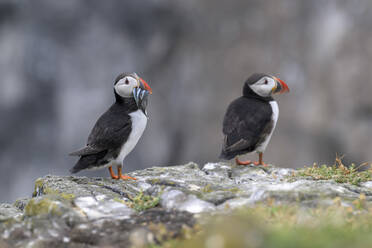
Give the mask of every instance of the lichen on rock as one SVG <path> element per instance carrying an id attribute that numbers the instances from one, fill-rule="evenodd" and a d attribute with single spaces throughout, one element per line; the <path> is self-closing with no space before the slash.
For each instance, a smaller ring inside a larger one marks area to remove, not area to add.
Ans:
<path id="1" fill-rule="evenodd" d="M 59 205 L 62 204 L 62 203 L 45 198 L 38 197 L 36 198 L 31 199 L 25 207 L 24 214 L 28 217 L 32 216 L 49 215 L 54 215 L 61 216 L 63 212 L 59 209 Z"/>
<path id="2" fill-rule="evenodd" d="M 201 168 L 196 163 L 189 163 L 185 165 L 166 167 L 155 167 L 128 173 L 139 180 L 133 181 L 114 180 L 107 178 L 101 178 L 45 176 L 36 180 L 32 199 L 20 199 L 14 205 L 6 204 L 0 205 L 0 238 L 11 247 L 20 247 L 31 242 L 43 246 L 54 244 L 58 247 L 74 246 L 79 247 L 99 247 L 103 246 L 122 247 L 117 244 L 133 244 L 140 245 L 159 244 L 171 239 L 189 236 L 200 217 L 216 214 L 226 214 L 241 208 L 254 208 L 259 205 L 277 204 L 282 205 L 295 205 L 301 208 L 326 208 L 336 203 L 341 206 L 350 207 L 359 211 L 365 209 L 372 201 L 372 181 L 367 181 L 354 184 L 346 182 L 340 183 L 334 180 L 316 180 L 310 177 L 292 176 L 297 170 L 277 167 L 236 166 L 226 163 L 208 163 Z"/>

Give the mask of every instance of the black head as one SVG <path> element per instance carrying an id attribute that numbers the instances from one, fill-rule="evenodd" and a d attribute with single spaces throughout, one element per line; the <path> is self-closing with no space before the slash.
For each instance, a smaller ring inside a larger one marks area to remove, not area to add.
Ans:
<path id="1" fill-rule="evenodd" d="M 148 95 L 152 94 L 152 90 L 150 86 L 141 78 L 135 73 L 122 73 L 115 79 L 114 88 L 114 92 L 117 103 L 121 104 L 129 101 L 135 101 L 136 105 L 147 115 L 146 111 L 147 103 L 147 99 Z"/>
<path id="2" fill-rule="evenodd" d="M 254 73 L 247 79 L 244 85 L 243 90 L 243 96 L 249 97 L 253 97 L 268 101 L 273 100 L 272 95 L 276 93 L 281 93 L 288 92 L 289 90 L 288 86 L 281 80 L 275 77 L 268 74 L 262 73 Z"/>
<path id="3" fill-rule="evenodd" d="M 150 86 L 141 78 L 135 73 L 123 73 L 119 75 L 118 75 L 116 79 L 115 78 L 114 89 L 115 96 L 117 101 L 119 101 L 123 98 L 130 98 L 134 97 L 133 92 L 135 88 L 139 88 L 148 91 L 150 95 L 152 92 L 152 90 Z"/>

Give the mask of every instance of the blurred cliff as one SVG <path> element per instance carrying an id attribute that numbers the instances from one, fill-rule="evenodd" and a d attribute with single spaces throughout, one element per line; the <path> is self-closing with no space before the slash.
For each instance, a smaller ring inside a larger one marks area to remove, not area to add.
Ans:
<path id="1" fill-rule="evenodd" d="M 345 154 L 348 160 L 360 163 L 371 159 L 372 143 L 372 69 L 372 2 L 367 0 L 355 1 L 324 0 L 316 1 L 278 0 L 262 1 L 235 0 L 231 1 L 197 0 L 88 1 L 80 0 L 49 1 L 1 0 L 0 5 L 0 186 L 0 201 L 10 201 L 30 194 L 33 180 L 48 173 L 66 176 L 76 159 L 66 155 L 85 144 L 87 136 L 95 121 L 113 102 L 113 80 L 121 71 L 135 71 L 154 88 L 149 107 L 150 121 L 144 135 L 136 148 L 125 161 L 125 171 L 159 165 L 171 165 L 193 161 L 200 163 L 217 160 L 222 141 L 221 126 L 224 113 L 229 102 L 240 95 L 244 80 L 253 72 L 267 72 L 279 77 L 289 84 L 292 93 L 279 97 L 280 114 L 279 123 L 265 155 L 266 160 L 279 166 L 296 167 L 317 162 L 331 164 L 336 153 Z M 107 176 L 107 170 L 86 172 L 80 174 Z"/>

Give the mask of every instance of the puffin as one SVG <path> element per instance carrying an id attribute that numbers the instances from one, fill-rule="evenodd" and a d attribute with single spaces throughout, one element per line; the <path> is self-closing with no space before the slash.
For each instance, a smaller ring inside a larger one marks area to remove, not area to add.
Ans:
<path id="1" fill-rule="evenodd" d="M 285 82 L 274 76 L 263 73 L 254 73 L 245 82 L 243 88 L 243 95 L 230 103 L 225 114 L 223 122 L 223 127 L 222 131 L 224 136 L 224 140 L 220 157 L 222 159 L 230 160 L 234 158 L 237 165 L 248 165 L 250 164 L 268 166 L 263 161 L 263 154 L 270 140 L 275 128 L 279 114 L 279 110 L 277 102 L 272 97 L 273 94 L 281 94 L 289 91 L 289 88 Z M 252 152 L 257 152 L 259 156 L 259 161 L 242 161 L 237 157 Z"/>
<path id="2" fill-rule="evenodd" d="M 141 78 L 135 73 L 122 73 L 115 78 L 114 89 L 115 101 L 109 109 L 99 117 L 89 135 L 86 146 L 68 155 L 81 157 L 70 171 L 72 173 L 76 173 L 82 170 L 91 169 L 108 168 L 112 179 L 137 180 L 135 178 L 122 174 L 123 161 L 128 154 L 133 150 L 146 128 L 148 117 L 146 109 L 148 101 L 148 96 L 152 94 L 152 90 L 148 83 Z M 113 166 L 117 166 L 117 176 L 113 170 Z"/>

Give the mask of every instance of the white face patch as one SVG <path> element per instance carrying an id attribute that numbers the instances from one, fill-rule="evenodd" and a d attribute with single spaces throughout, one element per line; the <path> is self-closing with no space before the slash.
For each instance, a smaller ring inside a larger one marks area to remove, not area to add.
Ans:
<path id="1" fill-rule="evenodd" d="M 138 80 L 133 77 L 129 76 L 126 76 L 118 81 L 114 88 L 115 88 L 116 93 L 122 97 L 131 97 L 134 88 L 139 86 Z"/>
<path id="2" fill-rule="evenodd" d="M 274 79 L 270 77 L 264 77 L 252 85 L 250 85 L 250 87 L 254 92 L 260 96 L 265 97 L 271 96 L 273 88 L 275 87 L 276 83 Z"/>

